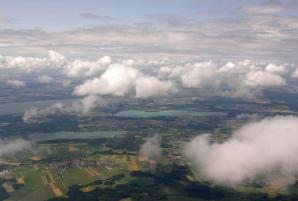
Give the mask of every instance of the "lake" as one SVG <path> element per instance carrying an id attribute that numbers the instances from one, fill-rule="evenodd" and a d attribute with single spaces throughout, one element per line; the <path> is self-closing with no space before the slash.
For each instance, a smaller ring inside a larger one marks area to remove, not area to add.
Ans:
<path id="1" fill-rule="evenodd" d="M 226 114 L 227 113 L 219 112 L 206 112 L 196 111 L 176 110 L 171 110 L 157 111 L 153 111 L 133 110 L 129 110 L 127 111 L 121 111 L 115 114 L 114 116 L 118 117 L 135 118 L 147 118 L 162 117 L 166 117 L 185 116 L 203 117 L 208 116 L 225 116 Z"/>
<path id="2" fill-rule="evenodd" d="M 103 131 L 83 132 L 66 132 L 62 131 L 64 132 L 46 133 L 42 133 L 34 134 L 30 135 L 31 138 L 36 141 L 46 141 L 53 140 L 78 139 L 91 139 L 108 138 L 120 135 L 126 134 L 126 131 Z"/>

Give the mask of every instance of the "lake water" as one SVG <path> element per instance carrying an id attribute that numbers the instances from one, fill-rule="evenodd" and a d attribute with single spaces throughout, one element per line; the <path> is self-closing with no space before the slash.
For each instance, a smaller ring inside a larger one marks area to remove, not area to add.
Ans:
<path id="1" fill-rule="evenodd" d="M 145 118 L 164 117 L 184 116 L 206 117 L 204 116 L 225 116 L 226 114 L 222 112 L 207 112 L 195 111 L 177 110 L 173 110 L 157 111 L 153 111 L 133 110 L 129 110 L 127 111 L 122 111 L 115 114 L 116 117 L 136 118 Z"/>
<path id="2" fill-rule="evenodd" d="M 38 107 L 43 108 L 51 105 L 52 104 L 58 103 L 61 102 L 66 104 L 70 103 L 76 99 L 66 99 L 64 100 L 50 100 L 40 101 L 24 102 L 10 103 L 0 104 L 0 115 L 17 114 L 21 114 L 25 112 L 27 110 L 33 107 Z"/>
<path id="3" fill-rule="evenodd" d="M 48 133 L 36 134 L 32 134 L 30 137 L 36 141 L 46 141 L 53 140 L 78 139 L 91 139 L 108 138 L 120 135 L 126 134 L 126 132 L 124 131 L 95 131 L 91 132 L 62 132 Z"/>

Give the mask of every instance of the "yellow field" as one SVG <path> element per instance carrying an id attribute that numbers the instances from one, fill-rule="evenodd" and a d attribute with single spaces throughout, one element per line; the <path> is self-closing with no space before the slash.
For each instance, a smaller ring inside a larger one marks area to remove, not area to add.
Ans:
<path id="1" fill-rule="evenodd" d="M 18 184 L 25 184 L 24 178 L 16 178 L 17 185 Z"/>
<path id="2" fill-rule="evenodd" d="M 57 197 L 61 197 L 63 194 L 61 190 L 54 184 L 56 183 L 51 182 L 50 185 L 51 189 L 55 195 Z"/>
<path id="3" fill-rule="evenodd" d="M 95 170 L 90 167 L 88 169 L 96 176 L 102 175 L 97 171 Z"/>
<path id="4" fill-rule="evenodd" d="M 130 171 L 138 171 L 139 169 L 139 167 L 137 163 L 133 162 L 131 163 L 127 163 L 128 169 Z"/>
<path id="5" fill-rule="evenodd" d="M 189 181 L 193 182 L 194 180 L 194 178 L 190 175 L 186 175 L 186 177 Z"/>
<path id="6" fill-rule="evenodd" d="M 117 155 L 117 156 L 114 161 L 117 163 L 126 163 L 127 161 L 127 157 L 124 155 Z"/>
<path id="7" fill-rule="evenodd" d="M 92 176 L 96 176 L 89 168 L 85 168 L 85 170 L 88 174 Z"/>
<path id="8" fill-rule="evenodd" d="M 89 192 L 93 191 L 93 188 L 89 186 L 85 187 L 81 189 L 83 192 Z"/>

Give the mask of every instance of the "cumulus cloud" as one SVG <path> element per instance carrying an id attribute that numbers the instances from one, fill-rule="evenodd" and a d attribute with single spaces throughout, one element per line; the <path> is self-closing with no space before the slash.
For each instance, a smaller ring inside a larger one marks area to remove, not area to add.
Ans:
<path id="1" fill-rule="evenodd" d="M 109 56 L 105 56 L 101 58 L 94 62 L 92 61 L 88 61 L 76 60 L 72 62 L 68 62 L 64 70 L 65 74 L 70 77 L 87 77 L 99 75 L 111 64 L 111 59 Z"/>
<path id="2" fill-rule="evenodd" d="M 99 77 L 101 78 L 94 78 L 90 80 L 88 80 L 84 83 L 83 84 L 78 86 L 75 90 L 75 94 L 80 96 L 85 95 L 91 95 L 89 94 L 97 95 L 95 94 L 105 95 L 112 94 L 110 95 L 122 96 L 130 92 L 135 84 L 135 83 L 137 79 L 140 75 L 141 74 L 137 69 L 130 67 L 125 66 L 121 64 L 113 64 Z"/>
<path id="3" fill-rule="evenodd" d="M 273 73 L 284 73 L 286 71 L 286 67 L 283 65 L 278 65 L 270 63 L 265 67 L 266 71 Z"/>
<path id="4" fill-rule="evenodd" d="M 200 175 L 206 179 L 217 184 L 222 185 L 234 186 L 250 183 L 258 183 L 270 186 L 277 189 L 284 188 L 289 185 L 294 184 L 298 175 L 298 158 L 296 157 L 298 153 L 298 117 L 292 116 L 275 116 L 277 117 L 266 118 L 260 121 L 247 124 L 233 133 L 230 139 L 222 143 L 210 143 L 209 138 L 210 134 L 199 136 L 195 138 L 186 145 L 184 154 L 197 169 Z"/>
<path id="5" fill-rule="evenodd" d="M 111 59 L 109 56 L 105 56 L 95 61 L 90 61 L 78 60 L 70 61 L 60 53 L 49 50 L 48 53 L 48 57 L 42 57 L 44 58 L 36 57 L 27 57 L 19 56 L 15 57 L 7 56 L 0 55 L 0 70 L 18 70 L 24 71 L 28 73 L 45 71 L 51 69 L 58 69 L 62 73 L 69 77 L 73 78 L 80 77 L 89 77 L 99 75 L 111 64 Z M 45 76 L 48 76 L 44 75 L 40 79 L 40 81 L 46 80 L 49 81 Z"/>
<path id="6" fill-rule="evenodd" d="M 283 78 L 278 75 L 267 72 L 261 71 L 257 71 L 253 72 L 249 72 L 246 76 L 246 78 L 245 82 L 248 86 L 255 87 L 259 87 L 257 86 L 264 87 L 269 87 L 282 86 L 286 84 L 286 82 Z"/>
<path id="7" fill-rule="evenodd" d="M 207 94 L 224 96 L 241 97 L 253 96 L 257 92 L 265 88 L 276 87 L 280 87 L 286 85 L 287 74 L 285 74 L 286 70 L 284 64 L 282 67 L 274 64 L 261 64 L 253 62 L 250 59 L 238 62 L 228 62 L 224 64 L 210 61 L 208 62 L 202 62 L 188 63 L 184 65 L 168 66 L 164 66 L 160 68 L 158 75 L 161 79 L 175 80 L 180 82 L 184 88 L 198 89 L 200 93 Z"/>
<path id="8" fill-rule="evenodd" d="M 8 80 L 7 79 L 6 84 L 14 87 L 22 87 L 26 86 L 26 83 L 24 81 L 20 80 Z"/>
<path id="9" fill-rule="evenodd" d="M 31 148 L 31 142 L 20 138 L 18 139 L 0 139 L 0 157 L 14 154 L 16 152 L 24 150 L 30 150 Z"/>
<path id="10" fill-rule="evenodd" d="M 161 81 L 154 77 L 142 77 L 138 79 L 136 83 L 136 97 L 140 98 L 155 97 L 159 97 L 168 95 L 169 93 L 173 93 L 177 90 L 176 89 L 174 85 L 171 81 Z"/>
<path id="11" fill-rule="evenodd" d="M 174 90 L 174 84 L 169 81 L 161 81 L 154 77 L 146 76 L 132 65 L 135 63 L 126 61 L 125 60 L 124 64 L 115 63 L 110 65 L 107 69 L 99 78 L 97 77 L 88 80 L 83 83 L 75 88 L 74 93 L 79 96 L 90 95 L 107 95 L 122 96 L 132 94 L 139 98 L 142 97 L 151 97 L 163 95 L 166 95 Z"/>
<path id="12" fill-rule="evenodd" d="M 161 141 L 161 137 L 157 134 L 156 134 L 152 137 L 147 139 L 145 143 L 141 146 L 139 153 L 141 155 L 149 157 L 150 159 L 154 159 L 156 160 L 161 158 L 162 154 L 161 148 L 160 145 Z"/>
<path id="13" fill-rule="evenodd" d="M 43 76 L 39 76 L 37 79 L 37 82 L 47 84 L 51 83 L 53 80 L 53 78 L 47 75 L 41 75 Z"/>
<path id="14" fill-rule="evenodd" d="M 48 57 L 46 58 L 32 57 L 24 57 L 20 56 L 16 57 L 6 56 L 0 55 L 0 70 L 7 69 L 15 69 L 24 71 L 28 72 L 42 70 L 40 69 L 45 69 L 49 67 L 56 68 L 60 67 L 64 65 L 66 61 L 66 58 L 61 54 L 57 52 L 53 51 L 48 51 Z"/>
<path id="15" fill-rule="evenodd" d="M 291 76 L 291 77 L 296 78 L 298 78 L 298 68 L 296 69 L 295 69 Z"/>

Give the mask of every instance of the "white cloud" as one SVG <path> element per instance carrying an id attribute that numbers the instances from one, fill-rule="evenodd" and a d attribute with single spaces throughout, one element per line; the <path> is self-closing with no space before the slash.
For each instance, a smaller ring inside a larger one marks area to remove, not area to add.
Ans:
<path id="1" fill-rule="evenodd" d="M 146 141 L 141 147 L 139 153 L 141 155 L 149 157 L 150 159 L 154 159 L 157 160 L 161 158 L 162 154 L 162 153 L 160 145 L 161 141 L 161 137 L 157 134 L 156 133 L 153 137 L 146 139 Z"/>
<path id="2" fill-rule="evenodd" d="M 278 65 L 270 63 L 265 67 L 266 71 L 267 71 L 271 73 L 277 73 L 281 74 L 279 73 L 284 73 L 286 71 L 286 67 L 283 65 Z"/>
<path id="3" fill-rule="evenodd" d="M 294 78 L 298 78 L 298 68 L 297 69 L 296 68 L 292 74 L 293 79 Z"/>
<path id="4" fill-rule="evenodd" d="M 6 83 L 8 85 L 16 87 L 22 87 L 26 86 L 26 83 L 24 81 L 18 80 L 7 80 Z"/>
<path id="5" fill-rule="evenodd" d="M 67 114 L 74 113 L 82 115 L 84 115 L 90 112 L 94 109 L 99 107 L 103 107 L 107 105 L 108 105 L 107 101 L 105 100 L 101 97 L 94 95 L 90 95 L 78 100 L 74 101 L 70 104 L 66 104 L 62 103 L 59 102 L 43 108 L 33 107 L 24 112 L 23 118 L 22 118 L 25 123 L 27 123 L 40 119 L 44 118 L 50 115 L 61 114 Z"/>
<path id="6" fill-rule="evenodd" d="M 31 148 L 31 142 L 28 141 L 20 138 L 18 139 L 0 139 L 0 157 L 8 155 L 11 155 L 15 153 L 16 152 L 26 150 L 30 150 Z"/>
<path id="7" fill-rule="evenodd" d="M 103 107 L 107 105 L 108 104 L 107 101 L 100 97 L 95 95 L 90 95 L 78 101 L 76 101 L 72 104 L 72 108 L 69 108 L 68 110 L 83 114 L 87 114 L 88 113 L 93 109 L 97 107 Z"/>
<path id="8" fill-rule="evenodd" d="M 43 76 L 39 76 L 37 79 L 37 82 L 46 84 L 51 83 L 54 79 L 51 77 L 47 75 L 41 75 Z"/>
<path id="9" fill-rule="evenodd" d="M 3 80 L 14 80 L 9 77 L 20 77 L 18 72 L 25 71 L 29 73 L 35 73 L 39 76 L 37 81 L 41 83 L 49 83 L 54 79 L 46 74 L 55 72 L 57 76 L 57 82 L 68 83 L 73 79 L 84 78 L 89 78 L 85 82 L 74 89 L 74 94 L 80 96 L 96 95 L 131 96 L 139 98 L 155 97 L 168 95 L 173 93 L 177 93 L 186 88 L 197 89 L 199 94 L 239 97 L 252 96 L 258 92 L 265 88 L 285 86 L 290 77 L 295 77 L 295 73 L 293 65 L 285 63 L 281 64 L 262 62 L 258 62 L 251 60 L 220 62 L 222 61 L 206 61 L 194 57 L 186 58 L 183 60 L 163 56 L 158 59 L 129 59 L 121 57 L 116 63 L 112 63 L 111 58 L 107 56 L 102 57 L 95 61 L 83 60 L 68 60 L 62 55 L 56 52 L 50 51 L 48 58 L 18 57 L 14 57 L 0 56 L 0 70 L 4 73 Z M 17 69 L 9 74 L 5 73 L 11 69 Z"/>
<path id="10" fill-rule="evenodd" d="M 49 67 L 54 68 L 58 68 L 64 65 L 66 61 L 65 57 L 59 53 L 52 51 L 48 51 L 48 56 L 47 58 L 29 57 L 21 57 L 23 56 L 13 57 L 0 55 L 0 69 L 15 69 L 24 71 L 29 72 L 34 71 L 38 71 L 42 69 L 45 69 Z"/>
<path id="11" fill-rule="evenodd" d="M 249 60 L 246 60 L 238 62 L 228 62 L 224 65 L 217 62 L 197 62 L 193 64 L 189 63 L 184 65 L 172 66 L 165 66 L 161 67 L 158 73 L 159 78 L 173 80 L 180 82 L 183 88 L 189 88 L 198 89 L 200 93 L 214 95 L 238 97 L 251 96 L 262 89 L 272 87 L 278 87 L 286 85 L 287 73 L 286 75 L 285 65 L 267 64 L 256 63 Z"/>
<path id="12" fill-rule="evenodd" d="M 65 70 L 64 69 L 66 75 L 70 77 L 89 77 L 99 75 L 111 64 L 111 59 L 109 56 L 105 56 L 94 62 L 88 61 L 86 61 L 76 60 L 72 62 L 70 62 L 66 65 Z"/>
<path id="13" fill-rule="evenodd" d="M 283 78 L 278 75 L 273 74 L 268 72 L 262 71 L 256 71 L 254 72 L 250 72 L 246 75 L 246 79 L 245 82 L 248 86 L 253 87 L 258 87 L 256 86 L 265 87 L 285 86 L 286 82 Z"/>
<path id="14" fill-rule="evenodd" d="M 86 81 L 82 84 L 76 87 L 74 93 L 79 96 L 92 95 L 110 95 L 119 96 L 132 95 L 138 98 L 153 97 L 160 96 L 164 96 L 169 94 L 175 92 L 175 88 L 174 84 L 170 81 L 162 81 L 157 78 L 152 76 L 148 76 L 144 75 L 141 71 L 134 67 L 134 60 L 126 60 L 120 64 L 116 63 L 110 65 L 107 69 L 99 78 L 95 77 Z"/>
<path id="15" fill-rule="evenodd" d="M 200 175 L 206 179 L 218 184 L 223 185 L 235 186 L 243 184 L 258 182 L 262 184 L 268 185 L 274 188 L 283 188 L 295 183 L 298 173 L 298 161 L 297 157 L 298 152 L 298 148 L 297 144 L 298 140 L 298 118 L 294 116 L 278 116 L 264 119 L 258 122 L 249 123 L 233 133 L 230 139 L 222 143 L 209 143 L 209 135 L 198 136 L 186 145 L 185 150 L 185 155 L 193 164 L 197 169 Z"/>
<path id="16" fill-rule="evenodd" d="M 90 95 L 109 95 L 122 96 L 132 92 L 134 87 L 136 83 L 137 78 L 141 76 L 141 73 L 137 69 L 130 67 L 125 66 L 121 64 L 111 64 L 108 68 L 99 78 L 94 78 L 90 80 L 85 81 L 82 85 L 77 86 L 74 93 L 79 96 Z"/>
<path id="17" fill-rule="evenodd" d="M 26 111 L 25 112 L 22 119 L 23 119 L 23 121 L 27 123 L 31 121 L 36 119 L 45 117 L 46 116 L 55 114 L 60 113 L 64 113 L 65 111 L 65 105 L 62 103 L 55 103 L 45 108 L 41 108 L 33 107 Z"/>
<path id="18" fill-rule="evenodd" d="M 284 11 L 285 9 L 285 8 L 282 4 L 277 1 L 267 1 L 263 3 L 258 5 L 247 5 L 242 7 L 241 10 L 249 14 L 260 15 L 271 15 L 280 13 Z"/>
<path id="19" fill-rule="evenodd" d="M 193 65 L 186 65 L 183 69 L 184 72 L 182 72 L 181 76 L 182 85 L 188 88 L 201 88 L 206 86 L 207 85 L 211 85 L 214 80 L 215 82 L 216 72 L 216 66 L 210 62 L 204 62 L 202 63 L 196 63 Z"/>
<path id="20" fill-rule="evenodd" d="M 175 85 L 170 81 L 161 81 L 154 77 L 142 77 L 138 79 L 136 83 L 136 96 L 137 98 L 156 97 L 166 96 L 170 93 L 174 93 L 176 90 Z"/>

